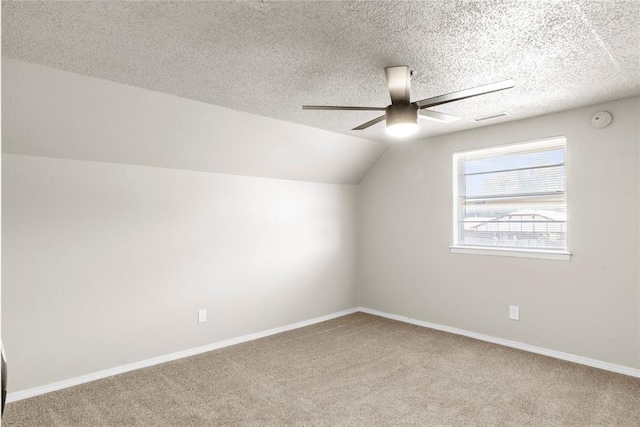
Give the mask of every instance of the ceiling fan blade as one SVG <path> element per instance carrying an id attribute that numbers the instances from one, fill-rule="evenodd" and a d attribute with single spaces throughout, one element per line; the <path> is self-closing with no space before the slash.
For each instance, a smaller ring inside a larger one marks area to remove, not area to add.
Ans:
<path id="1" fill-rule="evenodd" d="M 390 94 L 392 104 L 406 104 L 410 103 L 410 82 L 411 72 L 408 66 L 393 66 L 391 67 L 386 67 L 385 71 L 388 89 Z"/>
<path id="2" fill-rule="evenodd" d="M 426 119 L 430 119 L 441 122 L 448 123 L 455 121 L 460 120 L 460 117 L 455 116 L 443 113 L 425 109 L 419 111 L 419 118 Z"/>
<path id="3" fill-rule="evenodd" d="M 477 87 L 434 97 L 421 100 L 416 102 L 421 109 L 427 108 L 469 98 L 502 90 L 511 88 L 516 85 L 513 79 L 503 81 Z"/>
<path id="4" fill-rule="evenodd" d="M 386 119 L 386 115 L 383 115 L 356 127 L 351 130 L 363 130 L 380 122 Z"/>
<path id="5" fill-rule="evenodd" d="M 330 106 L 308 105 L 303 105 L 302 108 L 304 110 L 345 110 L 368 111 L 384 111 L 386 107 L 370 107 L 348 106 Z"/>

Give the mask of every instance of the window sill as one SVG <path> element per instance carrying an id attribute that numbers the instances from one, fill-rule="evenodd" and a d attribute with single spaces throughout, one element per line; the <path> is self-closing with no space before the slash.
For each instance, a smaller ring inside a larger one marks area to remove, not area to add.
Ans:
<path id="1" fill-rule="evenodd" d="M 547 259 L 556 260 L 569 261 L 572 255 L 570 252 L 560 251 L 529 250 L 527 249 L 503 248 L 480 247 L 474 246 L 450 246 L 450 252 L 457 254 L 485 255 L 494 256 L 520 257 L 527 258 Z"/>

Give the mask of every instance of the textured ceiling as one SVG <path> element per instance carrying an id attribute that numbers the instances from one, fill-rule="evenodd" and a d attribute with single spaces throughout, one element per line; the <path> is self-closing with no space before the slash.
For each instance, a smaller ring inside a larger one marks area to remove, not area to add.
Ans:
<path id="1" fill-rule="evenodd" d="M 352 127 L 376 117 L 376 112 L 326 111 L 301 111 L 301 104 L 374 105 L 384 106 L 389 103 L 383 68 L 392 65 L 408 65 L 416 72 L 412 81 L 412 101 L 510 78 L 516 79 L 516 88 L 433 108 L 465 119 L 449 124 L 423 121 L 418 137 L 453 132 L 481 125 L 470 119 L 503 111 L 511 113 L 508 118 L 484 122 L 488 124 L 548 113 L 640 94 L 640 1 L 448 1 L 416 2 L 4 2 L 2 13 L 2 50 L 8 57 L 145 88 L 234 109 L 366 138 L 385 139 L 382 123 L 364 131 L 349 131 Z"/>

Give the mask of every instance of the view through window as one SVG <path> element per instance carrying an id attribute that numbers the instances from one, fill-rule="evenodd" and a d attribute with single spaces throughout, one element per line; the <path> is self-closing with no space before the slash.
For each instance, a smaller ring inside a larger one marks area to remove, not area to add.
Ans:
<path id="1" fill-rule="evenodd" d="M 566 138 L 555 138 L 548 140 L 509 145 L 454 154 L 454 211 L 456 215 L 454 226 L 454 246 L 530 249 L 553 251 L 567 251 L 566 224 L 566 187 L 565 170 Z"/>

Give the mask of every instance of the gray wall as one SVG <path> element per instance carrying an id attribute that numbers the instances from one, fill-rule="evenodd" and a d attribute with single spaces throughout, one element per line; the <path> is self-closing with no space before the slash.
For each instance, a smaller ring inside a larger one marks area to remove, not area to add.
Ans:
<path id="1" fill-rule="evenodd" d="M 242 112 L 162 93 L 3 57 L 2 62 L 2 136 L 4 153 L 116 163 L 313 182 L 356 185 L 386 149 L 387 144 Z"/>
<path id="2" fill-rule="evenodd" d="M 90 373 L 352 308 L 357 305 L 356 222 L 356 186 L 319 184 L 115 164 L 4 154 L 2 168 L 2 253 L 2 337 L 11 362 L 10 393 Z M 197 324 L 197 309 L 208 308 L 208 323 Z"/>
<path id="3" fill-rule="evenodd" d="M 640 368 L 639 253 L 639 132 L 640 103 L 638 97 L 591 107 L 395 145 L 360 184 L 359 191 L 359 297 L 361 306 L 631 367 Z M 452 243 L 452 154 L 457 151 L 549 137 L 567 135 L 568 246 L 573 255 L 572 261 L 561 261 L 474 255 L 450 254 L 449 247 Z M 598 110 L 609 110 L 614 116 L 613 124 L 604 129 L 593 129 L 590 124 L 591 115 Z M 508 321 L 509 304 L 521 306 L 521 321 Z"/>

